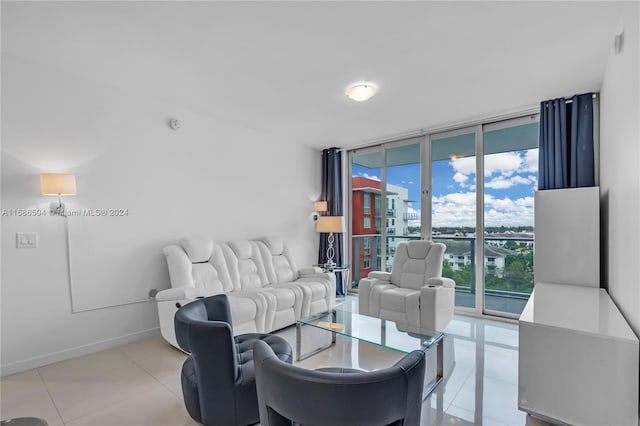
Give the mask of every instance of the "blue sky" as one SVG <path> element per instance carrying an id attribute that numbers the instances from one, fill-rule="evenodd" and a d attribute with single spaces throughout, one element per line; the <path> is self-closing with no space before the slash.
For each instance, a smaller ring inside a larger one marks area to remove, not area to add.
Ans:
<path id="1" fill-rule="evenodd" d="M 533 225 L 533 198 L 537 183 L 538 149 L 527 150 L 485 155 L 485 226 L 503 226 Z M 476 193 L 475 188 L 475 157 L 467 157 L 454 160 L 443 160 L 432 163 L 433 226 L 475 226 Z M 388 167 L 387 172 L 387 183 L 408 188 L 410 199 L 415 200 L 410 206 L 410 211 L 420 212 L 420 164 L 412 164 L 402 166 Z M 381 173 L 380 169 L 369 169 L 353 164 L 353 176 L 362 176 L 380 180 Z M 418 226 L 419 222 L 409 224 Z"/>

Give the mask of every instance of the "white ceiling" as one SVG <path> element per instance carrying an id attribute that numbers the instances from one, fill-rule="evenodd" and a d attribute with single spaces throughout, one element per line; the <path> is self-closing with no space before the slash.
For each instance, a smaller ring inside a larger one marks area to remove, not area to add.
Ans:
<path id="1" fill-rule="evenodd" d="M 2 53 L 64 69 L 83 78 L 175 103 L 210 115 L 214 119 L 265 132 L 270 138 L 317 147 L 352 146 L 398 134 L 511 111 L 537 105 L 541 100 L 599 89 L 619 19 L 619 2 L 190 2 L 141 2 L 2 2 Z M 347 100 L 342 89 L 360 79 L 376 82 L 381 90 L 371 101 L 359 103 Z"/>

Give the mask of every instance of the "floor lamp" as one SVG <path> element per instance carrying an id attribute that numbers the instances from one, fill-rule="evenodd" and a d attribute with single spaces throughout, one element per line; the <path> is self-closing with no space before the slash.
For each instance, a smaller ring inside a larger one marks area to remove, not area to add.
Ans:
<path id="1" fill-rule="evenodd" d="M 333 259 L 335 255 L 334 242 L 335 240 L 334 233 L 341 233 L 345 232 L 345 222 L 343 216 L 319 216 L 317 223 L 317 233 L 329 233 L 327 240 L 328 245 L 326 255 L 327 259 L 324 265 L 326 267 L 335 267 L 336 265 Z"/>

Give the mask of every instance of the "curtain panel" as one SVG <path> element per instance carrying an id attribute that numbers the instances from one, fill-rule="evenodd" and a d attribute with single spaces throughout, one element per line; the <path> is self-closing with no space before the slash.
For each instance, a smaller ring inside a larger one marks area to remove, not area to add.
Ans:
<path id="1" fill-rule="evenodd" d="M 569 102 L 564 98 L 555 99 L 542 102 L 540 109 L 539 156 L 539 177 L 538 190 L 584 187 L 595 186 L 593 119 L 593 97 L 592 93 L 573 96 Z"/>
<path id="2" fill-rule="evenodd" d="M 327 206 L 328 210 L 326 214 L 332 216 L 343 216 L 342 163 L 342 152 L 336 147 L 322 150 L 322 184 L 321 199 L 327 201 Z M 335 248 L 334 262 L 338 264 L 344 264 L 344 234 L 340 233 L 335 233 L 334 250 Z M 327 260 L 326 252 L 328 245 L 327 241 L 329 234 L 321 232 L 320 237 L 318 259 L 318 264 L 324 264 Z M 336 280 L 336 295 L 344 295 L 346 292 L 341 272 L 335 270 Z"/>

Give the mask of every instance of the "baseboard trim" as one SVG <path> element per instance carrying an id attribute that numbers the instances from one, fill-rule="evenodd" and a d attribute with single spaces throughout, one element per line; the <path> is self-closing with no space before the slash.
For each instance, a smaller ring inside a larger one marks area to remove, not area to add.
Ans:
<path id="1" fill-rule="evenodd" d="M 6 376 L 50 364 L 108 349 L 126 344 L 134 341 L 153 336 L 160 335 L 160 327 L 149 329 L 97 342 L 79 346 L 65 350 L 31 358 L 24 360 L 0 366 L 0 376 Z"/>

